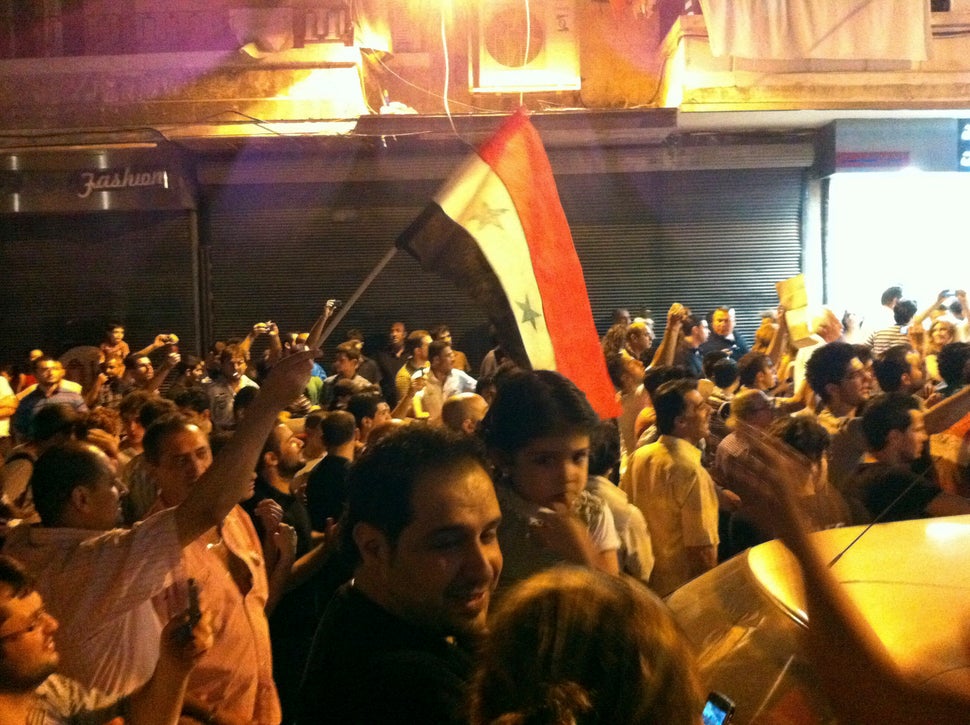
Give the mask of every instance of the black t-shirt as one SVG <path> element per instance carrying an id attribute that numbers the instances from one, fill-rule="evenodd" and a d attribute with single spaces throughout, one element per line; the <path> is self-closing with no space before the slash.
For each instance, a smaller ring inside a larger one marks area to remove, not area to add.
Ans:
<path id="1" fill-rule="evenodd" d="M 451 724 L 468 723 L 464 713 L 465 691 L 472 669 L 471 649 L 437 634 L 404 622 L 366 597 L 351 585 L 344 585 L 333 598 L 324 614 L 314 640 L 300 692 L 300 725 L 314 725 L 327 722 L 359 725 Z"/>
<path id="2" fill-rule="evenodd" d="M 325 531 L 327 517 L 336 521 L 340 519 L 347 499 L 346 478 L 350 460 L 331 454 L 322 459 L 312 471 L 308 477 L 306 493 L 310 521 L 314 531 Z"/>
<path id="3" fill-rule="evenodd" d="M 907 467 L 882 463 L 867 463 L 859 466 L 851 479 L 851 486 L 873 519 L 886 510 L 879 522 L 907 520 L 923 518 L 928 515 L 925 510 L 931 501 L 941 493 L 941 489 L 933 483 L 914 473 Z"/>

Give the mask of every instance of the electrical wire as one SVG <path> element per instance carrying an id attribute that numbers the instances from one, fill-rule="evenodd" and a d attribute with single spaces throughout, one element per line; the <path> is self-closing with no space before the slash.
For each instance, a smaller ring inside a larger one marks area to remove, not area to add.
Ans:
<path id="1" fill-rule="evenodd" d="M 227 109 L 198 119 L 193 123 L 199 123 L 211 120 L 223 115 L 228 114 L 237 115 L 250 121 L 257 126 L 277 136 L 286 136 L 287 134 L 281 133 L 270 127 L 268 122 L 235 109 Z"/>
<path id="2" fill-rule="evenodd" d="M 444 109 L 452 129 L 454 133 L 457 137 L 461 138 L 454 123 L 451 112 L 448 95 L 449 91 L 450 71 L 450 64 L 446 30 L 446 6 L 447 0 L 442 0 L 441 7 L 441 11 L 440 26 L 444 65 L 444 84 L 442 100 Z"/>
<path id="3" fill-rule="evenodd" d="M 527 66 L 529 61 L 531 40 L 531 17 L 530 0 L 524 0 L 526 27 L 526 36 L 523 63 L 522 63 L 524 69 Z M 524 90 L 520 89 L 519 98 L 519 102 L 520 106 L 524 106 Z"/>
<path id="4" fill-rule="evenodd" d="M 405 84 L 434 98 L 441 99 L 441 95 L 430 89 L 425 88 L 414 83 L 405 78 L 396 72 L 380 59 L 375 57 L 376 62 L 389 73 Z M 495 109 L 491 109 L 473 105 L 452 98 L 450 102 L 466 107 L 470 109 L 487 113 L 496 113 Z"/>

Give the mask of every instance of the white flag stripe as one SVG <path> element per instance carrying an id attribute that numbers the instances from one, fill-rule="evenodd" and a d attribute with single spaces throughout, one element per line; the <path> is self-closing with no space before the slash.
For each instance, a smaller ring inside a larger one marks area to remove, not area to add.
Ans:
<path id="1" fill-rule="evenodd" d="M 475 239 L 506 293 L 524 345 L 533 368 L 555 370 L 556 364 L 552 342 L 546 325 L 541 295 L 533 269 L 527 240 L 511 197 L 504 183 L 480 157 L 471 154 L 435 197 L 435 201 L 449 217 L 461 226 Z"/>

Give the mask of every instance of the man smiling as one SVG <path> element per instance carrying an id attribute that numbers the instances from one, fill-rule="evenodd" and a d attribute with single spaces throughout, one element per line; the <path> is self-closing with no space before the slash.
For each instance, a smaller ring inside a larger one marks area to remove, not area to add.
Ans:
<path id="1" fill-rule="evenodd" d="M 301 723 L 467 723 L 462 711 L 463 693 L 472 668 L 470 640 L 483 630 L 490 600 L 503 564 L 496 533 L 501 517 L 493 486 L 476 442 L 445 430 L 413 427 L 389 435 L 367 451 L 350 471 L 348 507 L 342 530 L 345 548 L 356 560 L 354 579 L 334 596 L 318 628 L 301 690 Z"/>

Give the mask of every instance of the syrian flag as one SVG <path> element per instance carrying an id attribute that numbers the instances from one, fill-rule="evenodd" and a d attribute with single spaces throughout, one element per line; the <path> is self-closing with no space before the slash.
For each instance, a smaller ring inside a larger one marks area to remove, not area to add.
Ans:
<path id="1" fill-rule="evenodd" d="M 512 360 L 524 368 L 556 370 L 574 382 L 585 394 L 600 417 L 615 417 L 619 411 L 592 316 L 583 273 L 560 202 L 550 165 L 538 134 L 521 108 L 474 154 L 470 155 L 438 192 L 432 202 L 398 239 L 396 244 L 417 258 L 423 268 L 449 279 L 483 306 L 498 332 L 500 343 Z"/>

